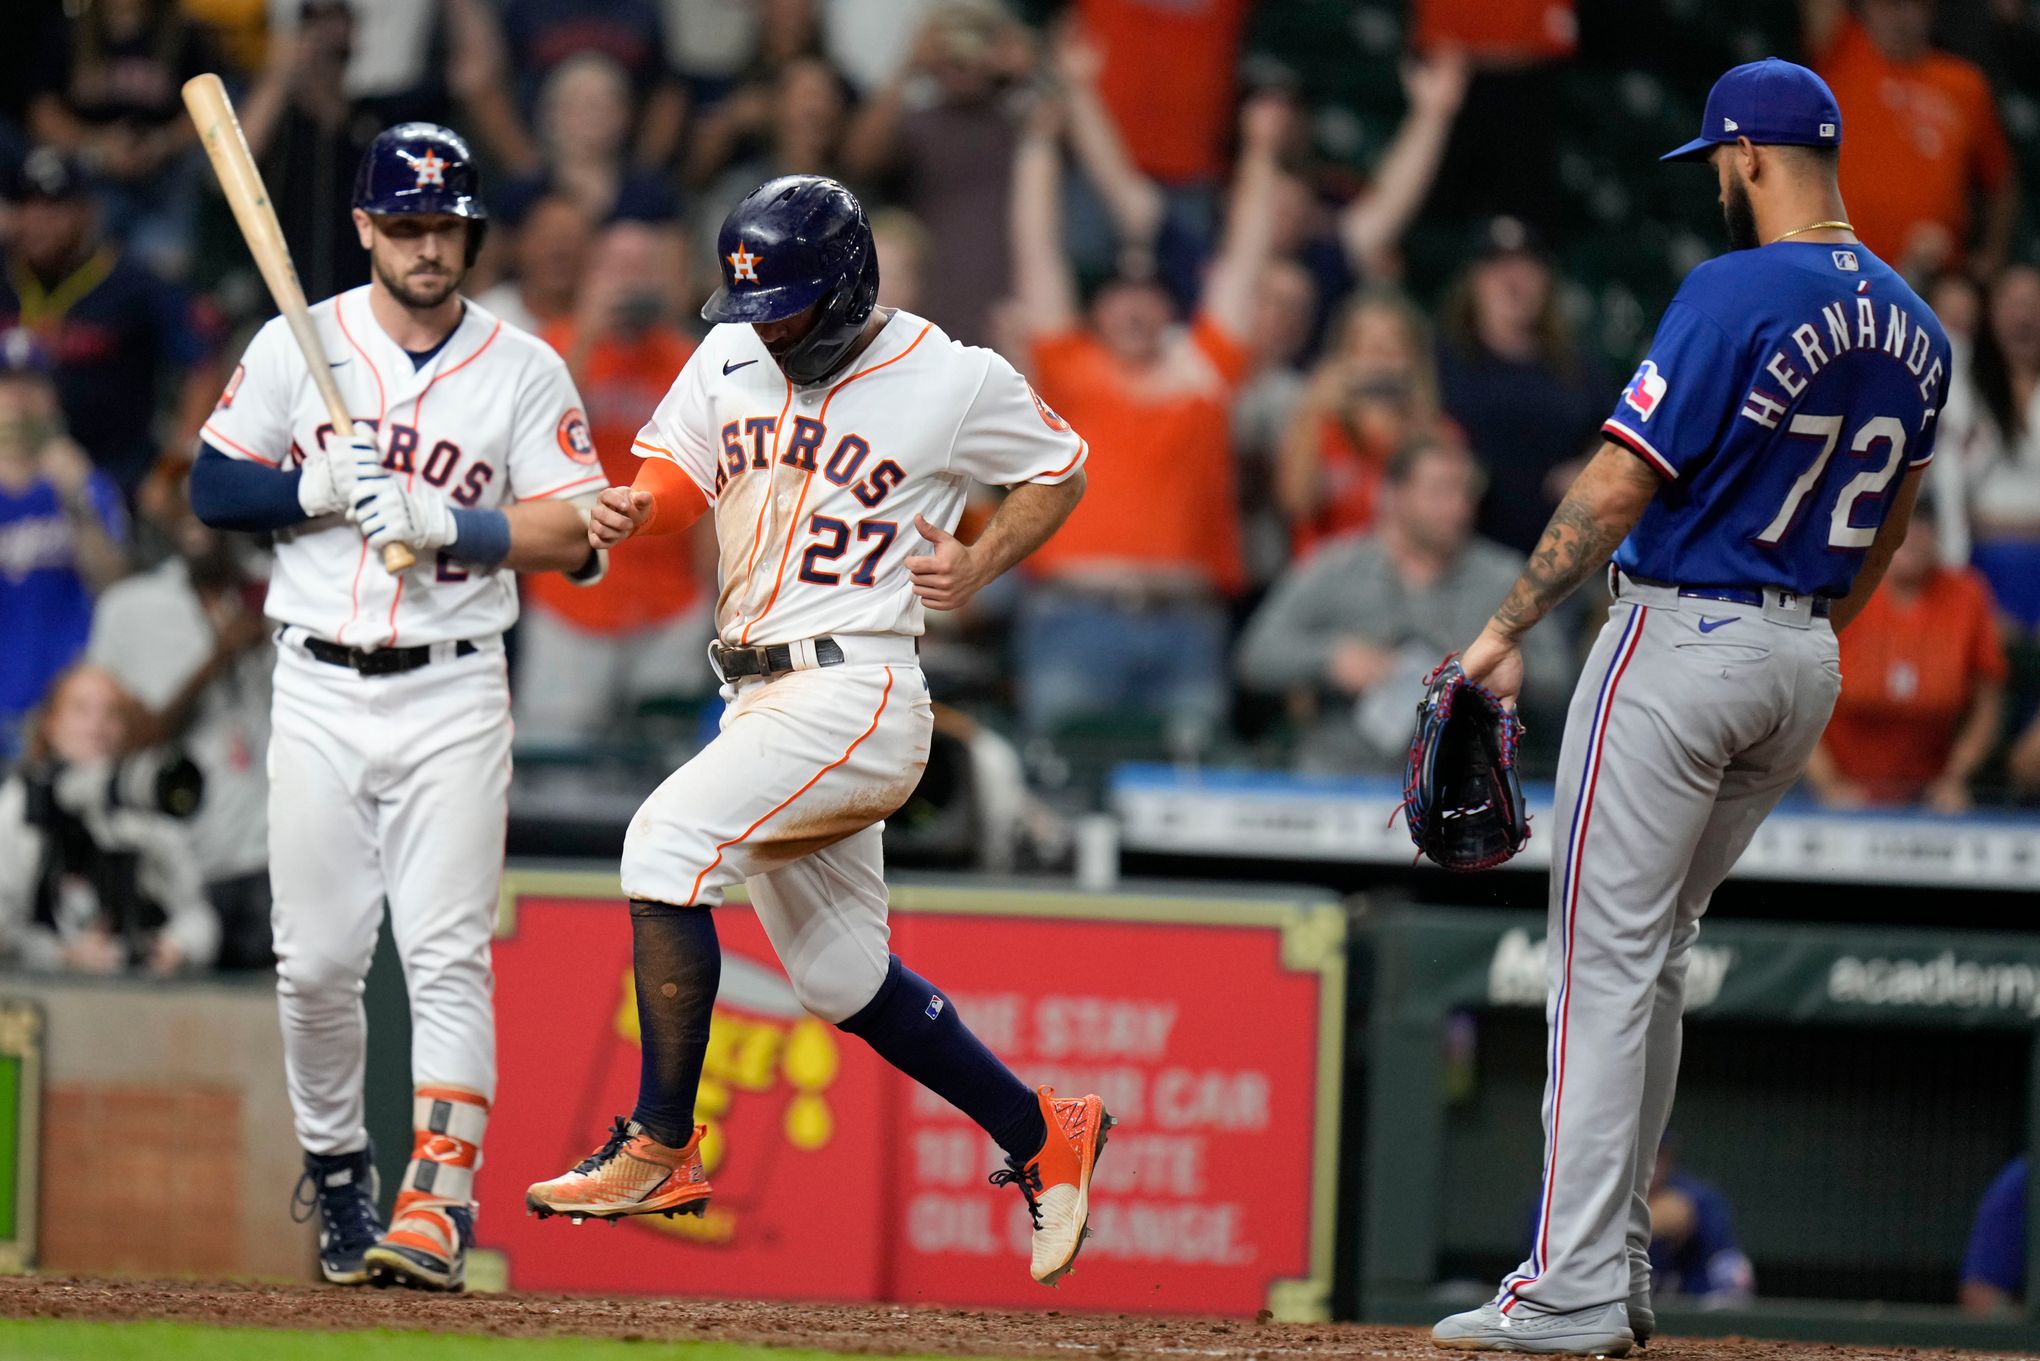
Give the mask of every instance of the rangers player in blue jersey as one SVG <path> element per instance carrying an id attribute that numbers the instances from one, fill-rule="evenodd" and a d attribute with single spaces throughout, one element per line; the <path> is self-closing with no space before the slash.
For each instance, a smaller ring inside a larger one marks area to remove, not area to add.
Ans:
<path id="1" fill-rule="evenodd" d="M 1686 965 L 1710 896 L 1813 753 L 1842 685 L 1836 637 L 1873 593 L 1906 529 L 1948 382 L 1948 342 L 1932 313 L 1896 273 L 1857 243 L 1836 182 L 1844 121 L 1830 90 L 1811 70 L 1772 58 L 1730 70 L 1709 93 L 1701 136 L 1663 159 L 1707 161 L 1717 179 L 1732 251 L 1693 270 L 1666 311 L 1649 352 L 1602 427 L 1605 441 L 1557 510 L 1521 579 L 1463 658 L 1464 671 L 1512 702 L 1522 683 L 1521 635 L 1604 566 L 1617 600 L 1581 677 L 1567 720 L 1554 813 L 1542 1195 L 1532 1251 L 1486 1306 L 1440 1321 L 1432 1339 L 1446 1349 L 1622 1356 L 1651 1334 L 1647 1185 L 1674 1096 Z"/>

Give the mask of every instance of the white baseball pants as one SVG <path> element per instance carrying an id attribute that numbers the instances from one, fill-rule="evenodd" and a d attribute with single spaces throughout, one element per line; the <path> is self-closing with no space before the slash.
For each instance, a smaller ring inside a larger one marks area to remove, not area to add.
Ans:
<path id="1" fill-rule="evenodd" d="M 427 666 L 399 675 L 369 677 L 308 657 L 289 631 L 278 650 L 269 754 L 269 841 L 278 986 L 288 1082 L 298 1138 L 308 1153 L 331 1154 L 364 1148 L 365 1019 L 361 1000 L 386 898 L 410 998 L 413 1087 L 452 1087 L 494 1098 L 495 1058 L 490 947 L 502 876 L 511 750 L 506 658 L 499 642 L 467 657 L 453 657 L 451 643 Z"/>
<path id="2" fill-rule="evenodd" d="M 888 967 L 887 893 L 883 878 L 882 820 L 910 797 L 928 760 L 933 708 L 909 639 L 843 639 L 847 663 L 736 683 L 717 738 L 658 787 L 631 821 L 622 858 L 621 883 L 629 899 L 715 907 L 728 886 L 741 880 L 803 1007 L 831 1024 L 851 1017 L 876 994 Z"/>

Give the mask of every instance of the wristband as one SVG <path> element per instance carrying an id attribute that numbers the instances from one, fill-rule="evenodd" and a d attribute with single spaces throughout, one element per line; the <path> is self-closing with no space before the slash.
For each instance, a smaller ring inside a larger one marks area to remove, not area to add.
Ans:
<path id="1" fill-rule="evenodd" d="M 501 509 L 469 509 L 453 508 L 452 515 L 456 532 L 454 541 L 445 548 L 449 555 L 461 561 L 485 568 L 496 568 L 506 560 L 511 548 L 511 529 L 506 515 Z"/>

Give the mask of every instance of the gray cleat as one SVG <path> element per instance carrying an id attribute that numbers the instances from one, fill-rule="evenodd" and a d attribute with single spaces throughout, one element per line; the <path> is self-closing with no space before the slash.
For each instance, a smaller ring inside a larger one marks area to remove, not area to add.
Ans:
<path id="1" fill-rule="evenodd" d="M 1433 1345 L 1447 1350 L 1492 1351 L 1587 1356 L 1624 1357 L 1636 1342 L 1622 1301 L 1564 1313 L 1540 1313 L 1525 1309 L 1517 1315 L 1505 1314 L 1493 1303 L 1443 1319 L 1432 1330 Z"/>
<path id="2" fill-rule="evenodd" d="M 1647 1290 L 1631 1294 L 1627 1303 L 1628 1320 L 1637 1347 L 1644 1347 L 1656 1333 L 1656 1321 L 1649 1294 Z"/>

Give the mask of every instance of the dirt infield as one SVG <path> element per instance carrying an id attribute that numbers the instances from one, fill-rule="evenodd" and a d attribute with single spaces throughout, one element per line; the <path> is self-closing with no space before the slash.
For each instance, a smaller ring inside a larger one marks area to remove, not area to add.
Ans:
<path id="1" fill-rule="evenodd" d="M 379 1290 L 248 1284 L 44 1277 L 0 1279 L 0 1317 L 105 1321 L 157 1320 L 330 1331 L 386 1328 L 508 1337 L 575 1336 L 644 1341 L 720 1341 L 870 1355 L 1095 1356 L 1116 1361 L 1193 1357 L 1270 1361 L 1285 1357 L 1401 1358 L 1443 1361 L 1420 1333 L 1408 1329 L 1054 1313 L 1020 1314 L 986 1311 L 514 1294 L 448 1297 Z M 1644 1354 L 1652 1361 L 1891 1361 L 1951 1354 L 1910 1348 L 1859 1348 L 1732 1339 L 1684 1340 L 1669 1338 L 1655 1341 Z"/>

